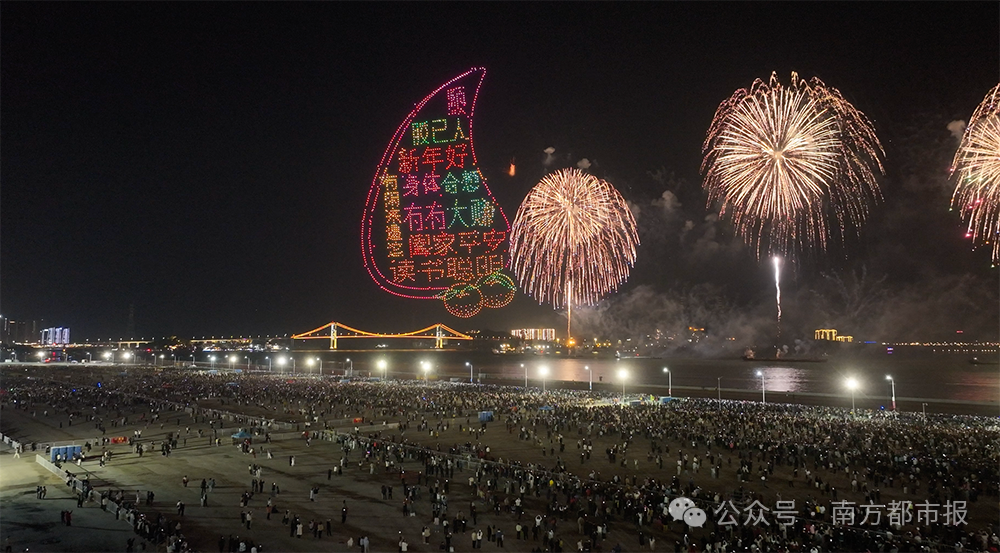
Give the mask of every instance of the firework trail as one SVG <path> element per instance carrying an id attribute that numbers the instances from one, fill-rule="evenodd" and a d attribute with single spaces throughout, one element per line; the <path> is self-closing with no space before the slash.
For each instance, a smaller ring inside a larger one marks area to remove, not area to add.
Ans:
<path id="1" fill-rule="evenodd" d="M 562 169 L 546 176 L 529 193 L 519 208 L 511 230 L 511 267 L 525 292 L 542 303 L 550 303 L 556 308 L 567 308 L 569 318 L 572 305 L 593 305 L 627 279 L 636 257 L 636 247 L 639 242 L 634 218 L 621 195 L 609 183 L 577 169 Z"/>
<path id="2" fill-rule="evenodd" d="M 952 174 L 958 179 L 951 201 L 952 208 L 959 206 L 962 210 L 962 217 L 967 223 L 967 236 L 977 243 L 992 245 L 992 261 L 995 266 L 1000 260 L 1000 83 L 988 93 L 975 111 L 965 131 L 951 169 Z"/>
<path id="3" fill-rule="evenodd" d="M 779 256 L 774 256 L 772 259 L 774 267 L 775 273 L 776 298 L 778 335 L 780 338 L 781 330 L 781 299 L 780 276 L 782 261 Z"/>
<path id="4" fill-rule="evenodd" d="M 773 73 L 768 84 L 758 78 L 748 90 L 741 88 L 719 106 L 703 146 L 702 173 L 710 207 L 718 203 L 720 218 L 728 217 L 744 240 L 755 248 L 758 260 L 765 250 L 794 257 L 799 252 L 817 247 L 823 250 L 834 236 L 843 237 L 848 226 L 858 229 L 865 221 L 870 203 L 882 198 L 874 174 L 884 172 L 880 161 L 883 151 L 870 121 L 835 90 L 815 78 L 807 82 L 792 72 L 790 86 L 783 86 Z"/>

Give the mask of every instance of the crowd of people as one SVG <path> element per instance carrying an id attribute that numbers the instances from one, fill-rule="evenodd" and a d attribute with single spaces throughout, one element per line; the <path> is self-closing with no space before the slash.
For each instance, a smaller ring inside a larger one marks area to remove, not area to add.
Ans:
<path id="1" fill-rule="evenodd" d="M 995 515 L 1000 481 L 997 420 L 981 417 L 882 412 L 851 413 L 842 409 L 737 401 L 690 400 L 622 407 L 606 393 L 420 382 L 343 382 L 329 380 L 273 378 L 267 375 L 218 375 L 166 370 L 104 375 L 100 387 L 55 379 L 8 378 L 2 408 L 59 419 L 59 424 L 92 423 L 105 447 L 105 434 L 136 423 L 161 424 L 159 416 L 180 411 L 196 423 L 209 424 L 213 442 L 216 428 L 240 426 L 260 434 L 280 428 L 306 431 L 302 439 L 336 439 L 336 449 L 309 448 L 311 454 L 332 456 L 327 476 L 345 474 L 380 482 L 383 500 L 391 500 L 393 486 L 400 485 L 399 514 L 431 520 L 444 546 L 452 547 L 455 534 L 470 532 L 474 549 L 484 538 L 501 547 L 505 533 L 537 550 L 607 550 L 623 535 L 638 536 L 639 545 L 653 550 L 658 543 L 687 551 L 1000 550 Z M 122 498 L 138 535 L 180 551 L 188 547 L 178 524 L 160 513 L 148 517 Z M 331 534 L 330 521 L 305 520 L 286 511 L 283 520 L 293 536 Z M 705 527 L 696 530 L 669 510 L 673 501 L 683 496 L 708 515 Z M 919 518 L 919 504 L 962 505 L 968 519 Z M 249 551 L 260 544 L 220 539 L 220 549 Z M 872 522 L 870 504 L 887 510 L 892 503 L 903 506 L 895 519 L 886 512 Z M 478 529 L 483 512 L 511 523 L 501 530 L 495 522 Z M 787 525 L 774 519 L 782 505 Z M 133 434 L 131 448 L 145 441 Z M 181 438 L 178 430 L 167 445 Z"/>

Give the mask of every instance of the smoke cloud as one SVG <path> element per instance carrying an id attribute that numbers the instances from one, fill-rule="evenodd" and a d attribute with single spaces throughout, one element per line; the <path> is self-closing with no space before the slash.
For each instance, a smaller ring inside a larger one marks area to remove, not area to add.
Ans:
<path id="1" fill-rule="evenodd" d="M 961 140 L 963 135 L 966 128 L 966 122 L 963 120 L 955 120 L 948 123 L 947 128 L 948 130 L 956 140 Z"/>

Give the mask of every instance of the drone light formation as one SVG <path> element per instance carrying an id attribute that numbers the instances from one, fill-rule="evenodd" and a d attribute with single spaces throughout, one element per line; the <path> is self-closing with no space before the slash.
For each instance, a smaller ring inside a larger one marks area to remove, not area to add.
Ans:
<path id="1" fill-rule="evenodd" d="M 792 72 L 790 86 L 783 86 L 773 72 L 769 81 L 756 80 L 749 89 L 740 89 L 718 107 L 704 144 L 702 170 L 709 206 L 718 205 L 720 218 L 728 217 L 744 240 L 755 249 L 758 259 L 766 253 L 795 257 L 797 253 L 814 248 L 824 249 L 834 236 L 844 236 L 848 227 L 858 230 L 866 220 L 870 204 L 882 198 L 874 173 L 884 173 L 881 161 L 884 153 L 870 121 L 835 89 L 814 78 L 806 82 Z"/>
<path id="2" fill-rule="evenodd" d="M 519 208 L 511 229 L 511 267 L 522 289 L 539 302 L 570 310 L 573 305 L 594 305 L 605 295 L 616 290 L 627 278 L 636 258 L 636 247 L 639 243 L 635 220 L 624 199 L 612 185 L 578 169 L 572 168 L 559 170 L 544 177 L 529 193 Z"/>
<path id="3" fill-rule="evenodd" d="M 995 266 L 1000 260 L 1000 83 L 988 93 L 972 115 L 955 156 L 951 171 L 957 181 L 951 202 L 952 208 L 960 207 L 963 221 L 967 223 L 966 237 L 971 238 L 975 243 L 992 246 L 992 261 Z"/>

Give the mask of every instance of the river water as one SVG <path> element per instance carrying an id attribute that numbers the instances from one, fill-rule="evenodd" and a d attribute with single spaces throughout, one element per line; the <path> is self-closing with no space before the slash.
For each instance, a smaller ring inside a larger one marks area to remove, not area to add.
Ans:
<path id="1" fill-rule="evenodd" d="M 468 380 L 471 366 L 473 376 L 486 382 L 524 383 L 526 368 L 529 386 L 541 386 L 544 367 L 549 385 L 556 381 L 588 382 L 592 372 L 593 383 L 621 385 L 620 371 L 626 371 L 625 387 L 643 385 L 663 386 L 663 396 L 670 379 L 676 395 L 684 395 L 685 390 L 715 391 L 720 385 L 723 391 L 751 391 L 760 393 L 762 384 L 775 401 L 795 395 L 851 396 L 846 384 L 851 377 L 857 381 L 856 398 L 867 406 L 889 406 L 892 389 L 886 375 L 893 377 L 897 399 L 907 398 L 911 401 L 948 401 L 961 403 L 1000 404 L 1000 364 L 970 364 L 970 353 L 888 354 L 832 358 L 825 362 L 746 361 L 738 359 L 672 358 L 613 358 L 593 359 L 527 355 L 495 355 L 484 353 L 445 351 L 389 351 L 385 352 L 321 352 L 328 368 L 339 372 L 347 356 L 352 356 L 355 373 L 381 376 L 377 361 L 384 359 L 389 377 L 410 378 L 421 374 L 421 363 L 430 363 L 434 377 Z M 979 359 L 996 363 L 996 353 L 983 353 Z M 670 377 L 664 372 L 669 367 Z"/>

